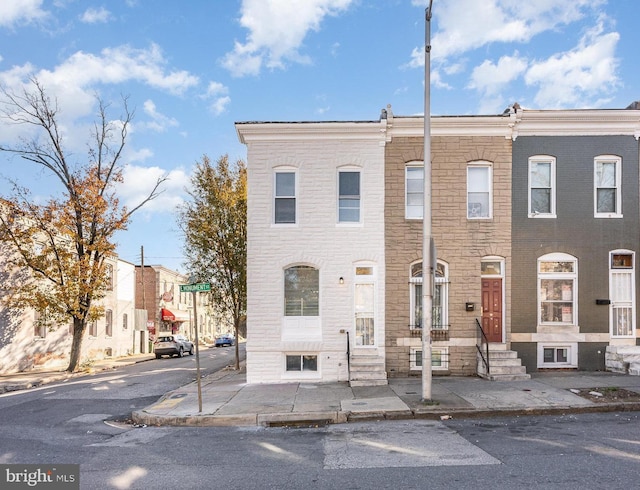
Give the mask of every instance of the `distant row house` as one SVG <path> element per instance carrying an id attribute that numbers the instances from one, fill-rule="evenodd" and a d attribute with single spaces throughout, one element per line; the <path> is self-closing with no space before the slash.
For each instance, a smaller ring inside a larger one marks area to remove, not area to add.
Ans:
<path id="1" fill-rule="evenodd" d="M 88 366 L 95 360 L 153 352 L 153 343 L 157 335 L 179 333 L 195 339 L 195 320 L 193 316 L 193 294 L 180 292 L 180 285 L 189 283 L 187 278 L 178 272 L 162 266 L 137 266 L 114 256 L 106 258 L 107 287 L 105 297 L 99 301 L 104 307 L 103 317 L 87 325 L 79 362 Z M 71 320 L 67 325 L 52 325 L 42 322 L 35 310 L 16 311 L 0 303 L 0 374 L 24 371 L 41 368 L 65 368 L 68 364 L 73 332 Z M 198 337 L 200 341 L 211 342 L 217 334 L 228 331 L 229 327 L 216 316 L 205 295 L 197 295 Z"/>
<path id="2" fill-rule="evenodd" d="M 637 283 L 635 259 L 640 242 L 639 163 L 640 109 L 527 111 L 515 104 L 501 115 L 431 117 L 432 234 L 435 244 L 432 326 L 432 367 L 434 374 L 479 375 L 492 379 L 518 379 L 542 369 L 604 370 L 616 351 L 637 349 Z M 238 137 L 248 148 L 248 241 L 247 382 L 267 383 L 291 380 L 348 381 L 353 385 L 386 383 L 387 377 L 422 373 L 422 271 L 424 163 L 424 122 L 422 117 L 397 117 L 388 106 L 378 121 L 236 123 Z"/>

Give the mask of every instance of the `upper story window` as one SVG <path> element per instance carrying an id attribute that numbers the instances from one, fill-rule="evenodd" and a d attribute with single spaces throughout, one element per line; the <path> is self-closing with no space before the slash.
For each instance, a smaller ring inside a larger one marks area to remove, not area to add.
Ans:
<path id="1" fill-rule="evenodd" d="M 556 158 L 549 156 L 534 156 L 529 159 L 529 172 L 528 213 L 529 217 L 538 218 L 556 218 L 556 201 L 555 190 Z"/>
<path id="2" fill-rule="evenodd" d="M 319 316 L 319 270 L 309 266 L 293 266 L 284 270 L 284 308 L 285 316 L 296 316 L 315 317 Z"/>
<path id="3" fill-rule="evenodd" d="M 594 159 L 594 216 L 598 218 L 622 217 L 621 184 L 621 167 L 622 163 L 620 157 L 608 155 L 599 156 Z"/>
<path id="4" fill-rule="evenodd" d="M 339 190 L 338 203 L 338 221 L 341 223 L 356 223 L 360 222 L 360 172 L 351 170 L 349 171 L 338 171 L 338 186 Z"/>
<path id="5" fill-rule="evenodd" d="M 576 325 L 577 274 L 577 259 L 570 255 L 562 253 L 556 253 L 543 256 L 538 259 L 538 296 L 539 324 Z"/>
<path id="6" fill-rule="evenodd" d="M 277 171 L 275 174 L 274 212 L 274 222 L 277 224 L 296 224 L 296 173 L 293 171 Z"/>
<path id="7" fill-rule="evenodd" d="M 109 264 L 105 264 L 105 275 L 106 289 L 110 291 L 113 290 L 114 278 L 113 269 L 113 265 Z"/>
<path id="8" fill-rule="evenodd" d="M 405 171 L 405 217 L 408 219 L 423 219 L 424 197 L 424 166 L 422 162 L 414 162 L 407 165 Z"/>
<path id="9" fill-rule="evenodd" d="M 491 165 L 487 163 L 472 163 L 467 166 L 467 219 L 487 219 L 492 217 L 492 186 Z"/>

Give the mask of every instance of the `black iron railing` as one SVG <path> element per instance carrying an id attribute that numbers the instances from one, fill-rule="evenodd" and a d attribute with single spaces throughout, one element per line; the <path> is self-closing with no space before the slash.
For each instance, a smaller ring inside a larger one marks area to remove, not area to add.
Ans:
<path id="1" fill-rule="evenodd" d="M 479 320 L 477 318 L 475 320 L 479 334 L 477 338 L 476 348 L 481 357 L 483 363 L 486 369 L 486 374 L 489 375 L 490 368 L 489 361 L 489 343 L 488 339 L 486 335 Z M 483 352 L 483 345 L 485 349 L 485 352 Z"/>

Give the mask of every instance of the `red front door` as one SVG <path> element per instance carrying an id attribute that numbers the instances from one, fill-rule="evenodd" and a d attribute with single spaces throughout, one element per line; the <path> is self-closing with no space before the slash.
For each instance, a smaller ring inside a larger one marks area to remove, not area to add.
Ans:
<path id="1" fill-rule="evenodd" d="M 488 338 L 488 342 L 502 342 L 502 279 L 498 278 L 482 279 L 482 323 L 483 329 Z"/>

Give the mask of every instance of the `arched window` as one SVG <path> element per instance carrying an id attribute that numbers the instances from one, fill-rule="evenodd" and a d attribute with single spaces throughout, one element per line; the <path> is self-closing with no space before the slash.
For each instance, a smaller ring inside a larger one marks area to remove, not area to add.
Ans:
<path id="1" fill-rule="evenodd" d="M 538 297 L 539 325 L 577 325 L 577 257 L 562 253 L 551 253 L 538 258 Z"/>
<path id="2" fill-rule="evenodd" d="M 432 330 L 448 330 L 448 265 L 442 261 L 438 261 L 434 273 L 434 286 L 432 302 Z M 411 329 L 422 328 L 422 261 L 413 263 L 410 267 L 410 301 L 411 305 L 410 326 Z"/>
<path id="3" fill-rule="evenodd" d="M 299 265 L 288 268 L 284 270 L 284 308 L 285 316 L 299 316 L 312 317 L 319 316 L 319 270 L 309 266 Z"/>

